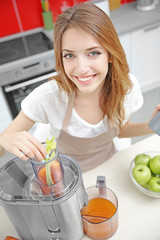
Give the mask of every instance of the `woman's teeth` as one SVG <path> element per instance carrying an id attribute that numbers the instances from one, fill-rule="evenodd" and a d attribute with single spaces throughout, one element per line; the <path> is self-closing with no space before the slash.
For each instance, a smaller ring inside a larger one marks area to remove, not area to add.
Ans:
<path id="1" fill-rule="evenodd" d="M 93 76 L 88 76 L 90 77 L 84 77 L 82 78 L 78 77 L 78 80 L 84 82 L 89 80 L 93 78 Z"/>

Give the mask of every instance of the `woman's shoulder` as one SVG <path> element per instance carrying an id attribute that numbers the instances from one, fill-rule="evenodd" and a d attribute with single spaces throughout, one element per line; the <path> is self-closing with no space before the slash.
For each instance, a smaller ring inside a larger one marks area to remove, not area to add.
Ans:
<path id="1" fill-rule="evenodd" d="M 129 73 L 128 75 L 130 80 L 132 82 L 132 86 L 133 90 L 135 87 L 139 89 L 140 91 L 140 85 L 138 80 L 133 74 Z"/>
<path id="2" fill-rule="evenodd" d="M 55 93 L 59 91 L 59 90 L 56 80 L 52 79 L 53 80 L 48 81 L 44 83 L 43 83 L 33 90 L 35 91 L 35 92 L 43 95 L 44 94 Z"/>
<path id="3" fill-rule="evenodd" d="M 68 101 L 68 96 L 65 92 L 65 91 L 60 90 L 55 79 L 53 79 L 47 82 L 43 83 L 32 91 L 31 94 L 28 95 L 29 98 L 33 100 L 38 99 L 43 99 L 47 100 L 48 98 L 49 102 L 51 99 L 52 101 L 56 100 L 56 102 L 59 101 L 65 102 Z"/>
<path id="4" fill-rule="evenodd" d="M 128 94 L 126 94 L 124 104 L 126 115 L 129 115 L 134 112 L 141 108 L 141 107 L 143 104 L 143 96 L 141 90 L 140 85 L 137 79 L 134 75 L 130 73 L 129 76 L 130 80 L 132 83 L 132 87 L 131 92 L 130 90 Z"/>
<path id="5" fill-rule="evenodd" d="M 57 124 L 61 124 L 67 107 L 68 100 L 68 96 L 65 92 L 60 90 L 56 82 L 56 80 L 52 80 L 42 84 L 32 91 L 21 103 L 21 107 L 26 116 L 28 116 L 28 117 L 36 122 L 40 122 L 45 123 L 52 122 L 52 124 L 58 127 L 59 125 Z"/>

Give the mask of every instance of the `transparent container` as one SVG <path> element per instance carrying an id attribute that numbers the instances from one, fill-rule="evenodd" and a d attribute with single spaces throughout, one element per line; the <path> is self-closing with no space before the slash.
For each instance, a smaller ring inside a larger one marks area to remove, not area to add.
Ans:
<path id="1" fill-rule="evenodd" d="M 160 198 L 160 192 L 155 192 L 148 189 L 137 183 L 133 176 L 133 170 L 135 166 L 134 158 L 131 162 L 129 171 L 131 179 L 132 179 L 133 183 L 138 190 L 144 194 L 151 197 L 156 198 Z M 143 152 L 143 153 L 148 155 L 152 158 L 156 156 L 156 155 L 160 155 L 160 152 L 158 151 L 150 151 L 146 152 Z"/>
<path id="2" fill-rule="evenodd" d="M 30 159 L 36 178 L 36 179 L 40 185 L 42 191 L 44 195 L 50 195 L 54 194 L 58 197 L 62 195 L 61 194 L 63 191 L 64 186 L 63 185 L 63 181 L 64 171 L 62 166 L 61 159 L 59 156 L 58 149 L 56 148 L 50 153 L 51 159 L 47 161 L 41 160 L 43 161 L 39 161 L 37 158 L 31 159 Z"/>
<path id="3" fill-rule="evenodd" d="M 97 185 L 86 189 L 86 193 L 88 194 L 88 205 L 83 207 L 81 211 L 82 219 L 83 221 L 84 231 L 87 236 L 92 239 L 106 239 L 110 237 L 117 231 L 118 225 L 118 201 L 116 196 L 113 191 L 106 187 L 105 184 L 105 178 L 102 176 L 98 176 L 97 181 Z"/>

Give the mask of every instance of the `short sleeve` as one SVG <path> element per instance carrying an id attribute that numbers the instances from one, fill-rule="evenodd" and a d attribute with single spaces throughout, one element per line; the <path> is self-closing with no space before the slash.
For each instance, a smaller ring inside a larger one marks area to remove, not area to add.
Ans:
<path id="1" fill-rule="evenodd" d="M 52 80 L 48 82 L 41 85 L 35 89 L 22 101 L 21 106 L 22 110 L 26 116 L 35 122 L 47 124 L 50 124 L 50 127 L 52 134 L 57 137 L 62 127 L 65 114 L 68 102 L 68 95 L 63 91 L 59 90 L 58 86 L 55 80 Z"/>
<path id="2" fill-rule="evenodd" d="M 131 74 L 129 74 L 129 77 L 132 83 L 132 88 L 130 92 L 125 96 L 124 106 L 125 110 L 125 122 L 130 118 L 131 114 L 135 112 L 141 108 L 143 104 L 144 100 L 143 101 L 143 96 L 141 91 L 140 86 L 137 79 Z"/>
<path id="3" fill-rule="evenodd" d="M 35 89 L 21 102 L 21 106 L 22 110 L 27 117 L 36 122 L 48 123 L 48 120 L 46 112 L 49 105 L 44 103 L 46 102 L 46 93 L 48 90 L 46 84 L 43 84 L 41 85 Z M 49 98 L 49 94 L 47 94 L 48 96 Z"/>

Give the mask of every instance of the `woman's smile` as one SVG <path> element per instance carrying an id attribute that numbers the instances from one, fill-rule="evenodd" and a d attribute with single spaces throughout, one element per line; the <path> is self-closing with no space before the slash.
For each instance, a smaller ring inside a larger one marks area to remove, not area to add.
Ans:
<path id="1" fill-rule="evenodd" d="M 81 77 L 76 77 L 78 76 L 74 77 L 80 82 L 78 83 L 84 84 L 88 84 L 92 82 L 93 81 L 94 81 L 95 76 L 96 78 L 96 74 L 93 75 L 92 75 Z"/>

